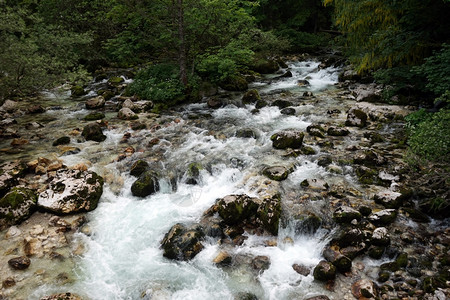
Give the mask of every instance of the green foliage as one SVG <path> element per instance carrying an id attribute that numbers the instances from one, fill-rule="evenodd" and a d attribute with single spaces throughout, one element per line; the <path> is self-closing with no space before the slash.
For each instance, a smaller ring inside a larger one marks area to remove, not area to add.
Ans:
<path id="1" fill-rule="evenodd" d="M 386 85 L 383 91 L 383 96 L 384 100 L 389 101 L 392 96 L 397 95 L 401 95 L 406 97 L 410 96 L 412 97 L 418 95 L 417 90 L 425 90 L 425 78 L 420 74 L 411 71 L 413 67 L 405 65 L 406 66 L 398 66 L 384 69 L 380 69 L 374 72 L 374 77 L 377 83 L 380 83 Z M 409 95 L 412 91 L 413 87 L 415 91 L 413 95 Z"/>
<path id="2" fill-rule="evenodd" d="M 448 138 L 450 135 L 450 110 L 446 109 L 442 109 L 435 113 L 429 113 L 422 109 L 409 115 L 405 118 L 407 122 L 407 128 L 409 132 L 409 138 L 408 143 L 412 151 L 424 158 L 434 161 L 450 162 L 450 139 Z"/>
<path id="3" fill-rule="evenodd" d="M 184 100 L 184 89 L 183 85 L 179 79 L 179 71 L 176 65 L 170 64 L 158 64 L 139 71 L 133 83 L 128 86 L 127 93 L 130 94 L 135 94 L 144 99 L 148 99 L 158 104 L 174 104 L 183 100 Z"/>
<path id="4" fill-rule="evenodd" d="M 308 52 L 311 51 L 315 51 L 328 45 L 331 38 L 330 34 L 324 33 L 311 33 L 299 31 L 289 28 L 287 29 L 278 30 L 276 33 L 280 36 L 286 39 L 290 42 L 290 50 L 294 52 L 299 51 L 304 51 Z"/>

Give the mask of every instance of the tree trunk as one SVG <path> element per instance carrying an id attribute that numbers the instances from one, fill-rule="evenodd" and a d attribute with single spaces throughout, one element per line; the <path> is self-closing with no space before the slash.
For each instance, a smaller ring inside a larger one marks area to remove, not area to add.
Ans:
<path id="1" fill-rule="evenodd" d="M 180 79 L 181 81 L 185 87 L 188 85 L 187 70 L 186 47 L 185 34 L 184 13 L 183 4 L 183 0 L 177 0 L 178 8 L 177 7 L 178 17 L 178 25 L 179 47 L 179 55 Z"/>

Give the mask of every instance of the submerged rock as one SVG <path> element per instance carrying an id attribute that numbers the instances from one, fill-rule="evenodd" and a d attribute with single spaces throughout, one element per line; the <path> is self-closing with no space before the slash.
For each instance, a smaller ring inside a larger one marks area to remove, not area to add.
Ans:
<path id="1" fill-rule="evenodd" d="M 273 147 L 277 149 L 285 149 L 290 148 L 297 149 L 301 148 L 304 136 L 304 133 L 300 131 L 296 130 L 292 130 L 288 131 L 283 131 L 273 134 L 271 137 Z"/>
<path id="2" fill-rule="evenodd" d="M 161 246 L 163 250 L 163 256 L 170 259 L 181 260 L 189 260 L 193 258 L 203 249 L 203 245 L 200 243 L 203 239 L 204 235 L 202 228 L 199 224 L 194 224 L 188 227 L 182 224 L 178 223 L 173 226 L 165 236 L 161 242 Z"/>
<path id="3" fill-rule="evenodd" d="M 70 170 L 58 170 L 56 175 L 49 183 L 47 190 L 40 193 L 38 200 L 38 206 L 45 210 L 59 214 L 67 214 L 90 211 L 95 209 L 103 192 L 103 178 L 94 172 L 90 171 Z"/>
<path id="4" fill-rule="evenodd" d="M 104 118 L 105 118 L 105 114 L 101 112 L 94 112 L 87 115 L 82 119 L 86 121 L 91 121 L 100 120 Z"/>
<path id="5" fill-rule="evenodd" d="M 14 187 L 4 197 L 0 199 L 0 227 L 3 227 L 7 225 L 11 225 L 18 224 L 25 220 L 29 218 L 36 209 L 37 197 L 34 191 L 26 188 Z"/>
<path id="6" fill-rule="evenodd" d="M 31 260 L 27 257 L 26 256 L 22 256 L 20 257 L 16 257 L 9 260 L 8 263 L 10 267 L 16 270 L 23 270 L 27 269 L 30 265 L 31 264 Z"/>

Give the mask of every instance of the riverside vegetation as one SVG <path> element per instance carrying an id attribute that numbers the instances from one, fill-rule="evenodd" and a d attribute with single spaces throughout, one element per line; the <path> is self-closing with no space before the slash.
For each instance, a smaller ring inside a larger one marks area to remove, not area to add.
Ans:
<path id="1" fill-rule="evenodd" d="M 0 66 L 0 151 L 0 225 L 2 229 L 1 296 L 6 299 L 175 299 L 219 297 L 229 299 L 444 299 L 449 296 L 449 185 L 450 19 L 450 1 L 304 1 L 188 1 L 84 1 L 0 1 Z"/>

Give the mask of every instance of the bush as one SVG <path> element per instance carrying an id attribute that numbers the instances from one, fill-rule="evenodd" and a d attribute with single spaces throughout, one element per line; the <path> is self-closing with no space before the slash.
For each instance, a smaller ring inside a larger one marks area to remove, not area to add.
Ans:
<path id="1" fill-rule="evenodd" d="M 407 127 L 409 134 L 409 138 L 408 143 L 412 151 L 420 156 L 433 161 L 444 162 L 450 162 L 450 139 L 448 138 L 450 135 L 450 110 L 446 109 L 443 109 L 435 113 L 429 113 L 422 109 L 411 114 L 406 117 Z"/>
<path id="2" fill-rule="evenodd" d="M 324 47 L 328 46 L 329 41 L 331 40 L 331 36 L 326 33 L 315 34 L 311 33 L 298 31 L 293 29 L 284 29 L 276 32 L 277 35 L 288 40 L 291 46 L 289 51 L 296 52 L 312 52 L 317 51 Z"/>

